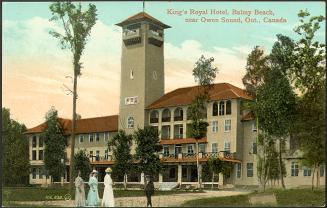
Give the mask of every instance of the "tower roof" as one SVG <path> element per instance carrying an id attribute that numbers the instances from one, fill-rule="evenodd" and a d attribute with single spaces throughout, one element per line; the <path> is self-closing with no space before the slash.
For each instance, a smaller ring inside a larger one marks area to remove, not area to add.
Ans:
<path id="1" fill-rule="evenodd" d="M 161 26 L 165 29 L 167 28 L 171 28 L 170 26 L 163 23 L 155 18 L 151 16 L 145 12 L 141 12 L 139 13 L 134 15 L 126 19 L 121 22 L 116 24 L 116 25 L 121 26 L 123 26 L 127 24 L 143 21 L 148 21 Z"/>

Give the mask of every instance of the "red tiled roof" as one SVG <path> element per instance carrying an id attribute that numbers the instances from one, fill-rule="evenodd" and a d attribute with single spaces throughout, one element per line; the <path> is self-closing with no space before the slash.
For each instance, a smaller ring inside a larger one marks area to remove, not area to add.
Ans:
<path id="1" fill-rule="evenodd" d="M 90 118 L 81 119 L 76 121 L 76 129 L 75 133 L 79 134 L 80 133 L 102 132 L 111 132 L 118 131 L 118 115 L 112 115 L 114 116 L 109 116 Z M 72 121 L 69 119 L 58 118 L 58 120 L 60 124 L 63 129 L 65 134 L 70 134 L 71 132 Z M 39 133 L 44 132 L 47 127 L 47 123 L 45 122 L 35 127 L 29 129 L 24 133 L 26 134 Z"/>
<path id="2" fill-rule="evenodd" d="M 179 88 L 164 95 L 160 98 L 148 106 L 147 109 L 152 109 L 166 107 L 178 106 L 187 105 L 191 104 L 198 91 L 198 86 L 191 86 L 193 87 Z M 242 89 L 232 85 L 228 83 L 218 83 L 213 85 L 209 92 L 209 100 L 221 100 L 226 99 L 241 98 L 249 100 L 253 99 L 246 93 L 246 91 Z"/>
<path id="3" fill-rule="evenodd" d="M 177 144 L 187 144 L 196 143 L 196 139 L 192 138 L 185 138 L 181 139 L 164 139 L 160 141 L 160 144 L 164 145 Z M 202 138 L 197 141 L 200 143 L 205 143 L 207 142 L 207 138 Z"/>
<path id="4" fill-rule="evenodd" d="M 250 112 L 246 114 L 241 118 L 241 121 L 248 121 L 256 119 L 255 118 L 254 114 L 251 112 Z"/>
<path id="5" fill-rule="evenodd" d="M 140 12 L 140 13 L 134 15 L 128 18 L 117 24 L 115 25 L 121 26 L 126 25 L 124 24 L 135 22 L 144 20 L 148 20 L 155 23 L 160 25 L 161 26 L 165 28 L 169 28 L 171 27 L 163 23 L 155 18 L 144 12 Z"/>

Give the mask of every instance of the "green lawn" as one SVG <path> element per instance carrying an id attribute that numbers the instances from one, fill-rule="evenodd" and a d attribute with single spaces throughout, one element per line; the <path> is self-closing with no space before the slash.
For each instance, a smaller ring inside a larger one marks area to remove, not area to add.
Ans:
<path id="1" fill-rule="evenodd" d="M 320 189 L 312 191 L 311 189 L 288 189 L 286 190 L 278 189 L 267 190 L 267 193 L 275 193 L 277 201 L 277 206 L 306 206 L 304 207 L 313 206 L 321 206 L 325 204 L 325 189 Z M 247 195 L 232 196 L 226 197 L 213 197 L 200 199 L 196 199 L 185 202 L 182 206 L 187 207 L 209 207 L 232 206 L 252 206 L 249 202 L 249 197 L 257 194 L 256 193 L 252 193 Z"/>
<path id="2" fill-rule="evenodd" d="M 13 201 L 35 201 L 58 200 L 64 200 L 70 196 L 66 195 L 69 193 L 68 188 L 64 188 L 60 187 L 56 188 L 51 188 L 31 187 L 3 187 L 3 200 L 8 202 Z M 115 198 L 122 197 L 145 196 L 144 191 L 142 190 L 114 190 L 114 194 Z M 155 195 L 164 195 L 179 194 L 188 193 L 191 191 L 184 191 L 155 191 Z M 99 195 L 102 199 L 103 189 L 99 189 Z M 74 199 L 74 193 L 71 199 Z M 88 192 L 86 188 L 86 196 Z"/>

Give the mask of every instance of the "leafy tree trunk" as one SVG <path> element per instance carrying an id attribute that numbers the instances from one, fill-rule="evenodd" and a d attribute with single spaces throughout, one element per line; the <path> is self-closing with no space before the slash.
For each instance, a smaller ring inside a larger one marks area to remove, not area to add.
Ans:
<path id="1" fill-rule="evenodd" d="M 279 166 L 280 176 L 281 184 L 283 188 L 284 189 L 285 189 L 284 178 L 282 164 L 282 141 L 280 138 L 279 143 Z"/>
<path id="2" fill-rule="evenodd" d="M 196 142 L 196 153 L 197 157 L 196 155 L 197 161 L 197 170 L 198 184 L 199 189 L 201 189 L 200 177 L 199 164 L 199 151 L 198 147 L 199 145 L 197 139 Z"/>
<path id="3" fill-rule="evenodd" d="M 78 69 L 78 63 L 75 63 L 77 66 L 75 66 L 74 74 L 74 78 L 73 95 L 73 117 L 72 124 L 71 143 L 71 154 L 70 159 L 71 157 L 70 166 L 70 176 L 69 189 L 71 194 L 72 194 L 73 188 L 73 182 L 74 158 L 73 160 L 74 156 L 75 139 L 75 135 L 76 119 L 76 107 L 77 89 L 77 73 L 79 69 Z"/>
<path id="4" fill-rule="evenodd" d="M 213 189 L 214 183 L 214 170 L 212 173 L 212 188 L 210 189 Z"/>
<path id="5" fill-rule="evenodd" d="M 320 165 L 317 166 L 316 181 L 317 179 L 316 183 L 316 187 L 319 188 L 320 182 Z"/>
<path id="6" fill-rule="evenodd" d="M 316 165 L 314 165 L 314 167 L 312 177 L 312 191 L 314 188 L 314 174 L 315 176 Z"/>

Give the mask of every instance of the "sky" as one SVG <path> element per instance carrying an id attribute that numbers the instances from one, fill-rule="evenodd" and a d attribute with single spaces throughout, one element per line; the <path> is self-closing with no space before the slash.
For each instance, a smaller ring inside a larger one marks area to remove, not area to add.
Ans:
<path id="1" fill-rule="evenodd" d="M 196 84 L 192 75 L 194 64 L 202 55 L 215 58 L 214 64 L 219 70 L 215 83 L 227 82 L 239 87 L 243 88 L 241 79 L 245 73 L 246 59 L 251 50 L 257 45 L 262 47 L 268 55 L 276 39 L 276 34 L 284 34 L 298 41 L 299 37 L 293 30 L 299 23 L 297 13 L 302 9 L 307 9 L 313 16 L 325 15 L 325 2 L 189 2 L 152 2 L 145 2 L 145 12 L 171 27 L 165 31 L 164 55 L 165 59 L 165 93 L 177 88 L 191 86 Z M 50 30 L 63 31 L 61 25 L 49 20 L 52 16 L 49 10 L 50 3 L 46 2 L 13 3 L 5 2 L 2 6 L 2 106 L 10 109 L 11 117 L 30 128 L 44 122 L 46 112 L 53 106 L 57 109 L 60 117 L 72 118 L 72 96 L 67 94 L 63 85 L 72 87 L 72 60 L 70 51 L 61 49 L 58 40 L 48 34 Z M 143 10 L 142 2 L 132 2 L 90 2 L 96 5 L 98 12 L 98 19 L 92 31 L 81 60 L 83 64 L 82 75 L 78 80 L 78 89 L 77 112 L 83 118 L 103 116 L 118 114 L 119 108 L 119 100 L 121 47 L 122 41 L 121 28 L 115 24 Z M 240 17 L 243 22 L 200 22 L 206 19 L 220 19 L 225 17 L 236 19 Z M 323 43 L 325 39 L 325 23 L 317 33 L 316 39 Z M 284 18 L 286 22 L 279 23 L 273 22 L 264 22 L 264 17 L 276 19 Z M 211 10 L 228 12 L 228 14 L 210 15 Z M 245 23 L 245 17 L 256 18 L 256 22 Z M 254 15 L 255 10 L 268 12 L 263 15 Z M 198 19 L 198 22 L 186 22 L 185 19 Z M 250 17 L 246 15 L 246 11 L 251 11 Z M 89 4 L 83 1 L 84 8 Z M 238 11 L 238 14 L 233 14 L 233 10 Z M 178 15 L 178 11 L 182 11 L 182 15 Z M 205 10 L 209 14 L 202 14 Z"/>

